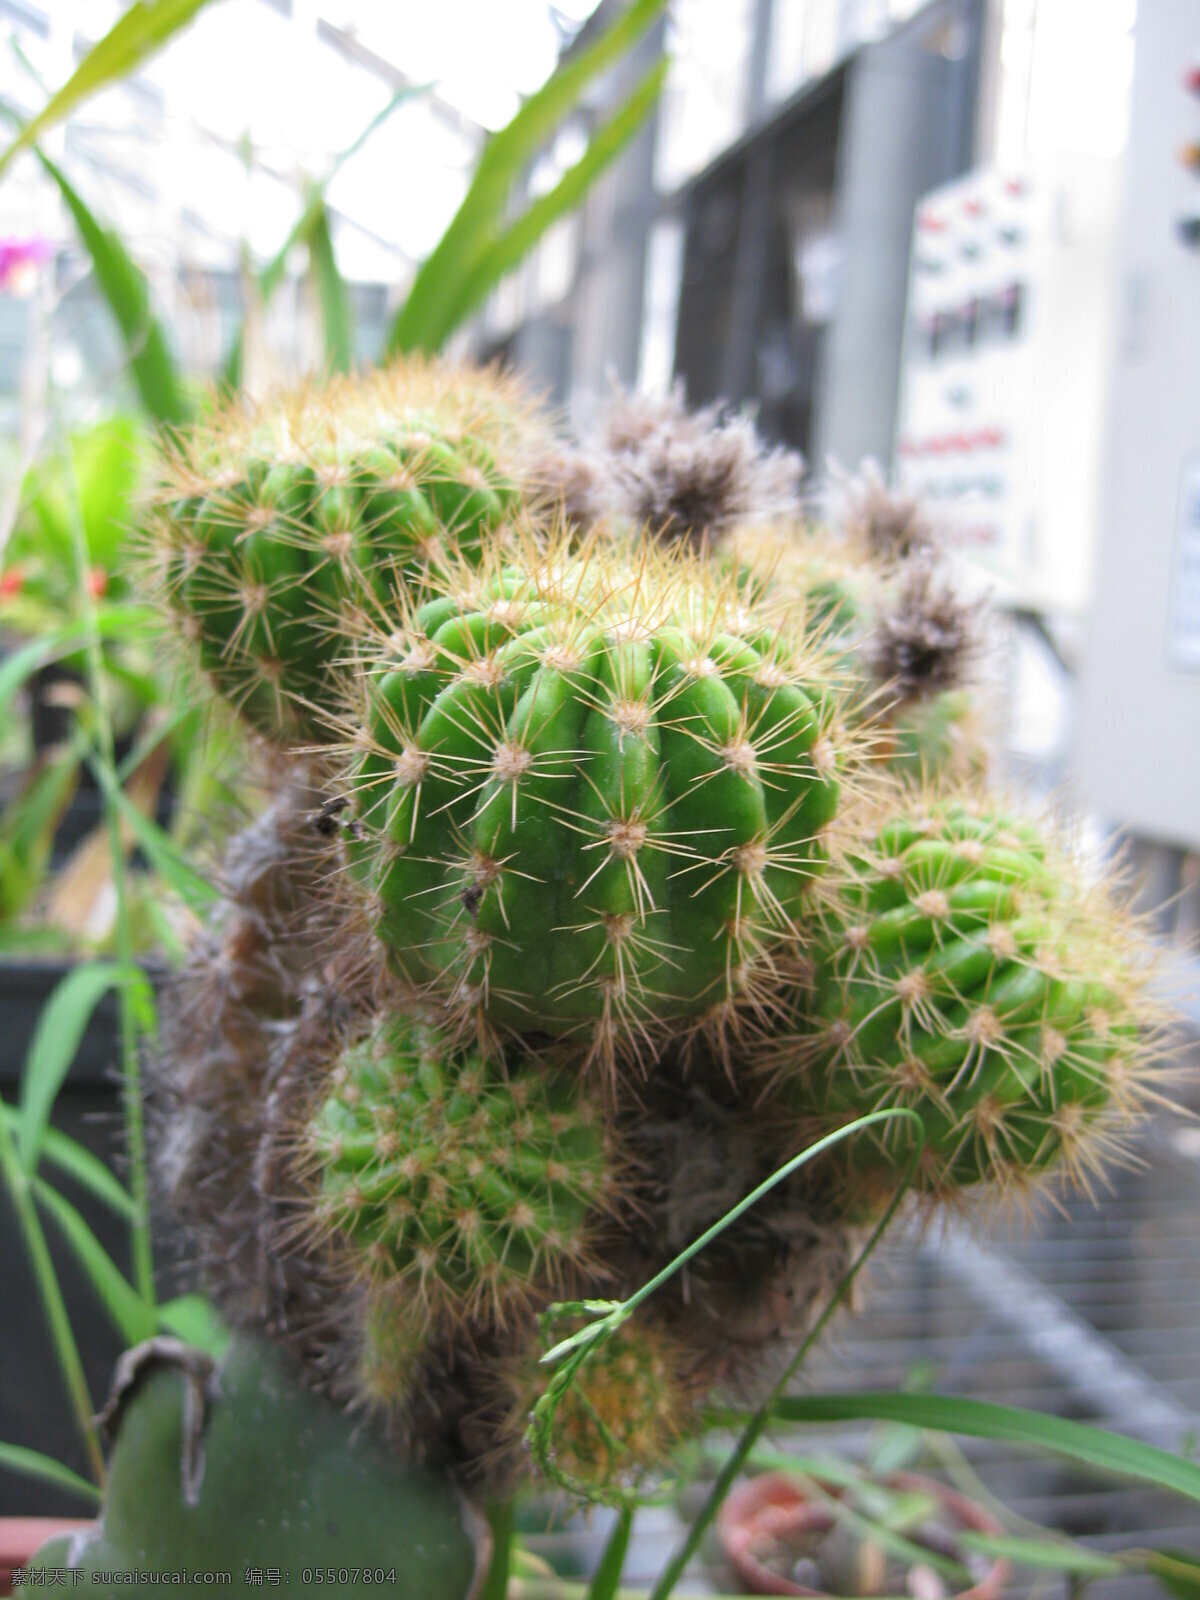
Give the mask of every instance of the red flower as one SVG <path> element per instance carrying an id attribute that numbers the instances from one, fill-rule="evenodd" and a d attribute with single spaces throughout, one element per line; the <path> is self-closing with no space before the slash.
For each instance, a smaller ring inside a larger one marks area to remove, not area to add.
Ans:
<path id="1" fill-rule="evenodd" d="M 0 599 L 7 599 L 15 596 L 20 593 L 24 583 L 24 571 L 19 567 L 13 567 L 0 574 Z"/>
<path id="2" fill-rule="evenodd" d="M 98 599 L 103 597 L 107 591 L 109 578 L 106 569 L 97 565 L 90 570 L 87 581 L 89 591 L 92 597 Z"/>

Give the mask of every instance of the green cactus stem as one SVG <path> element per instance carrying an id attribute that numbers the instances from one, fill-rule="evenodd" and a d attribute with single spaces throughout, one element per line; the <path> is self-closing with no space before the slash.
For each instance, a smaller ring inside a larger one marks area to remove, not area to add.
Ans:
<path id="1" fill-rule="evenodd" d="M 237 1337 L 218 1372 L 205 1382 L 194 1358 L 164 1349 L 175 1341 L 154 1341 L 120 1409 L 103 1512 L 94 1532 L 48 1546 L 38 1561 L 80 1574 L 91 1596 L 158 1596 L 166 1573 L 229 1572 L 233 1581 L 212 1591 L 237 1595 L 259 1593 L 265 1569 L 276 1569 L 295 1591 L 358 1595 L 366 1572 L 381 1574 L 388 1593 L 406 1600 L 472 1600 L 486 1564 L 486 1531 L 453 1486 L 430 1472 L 399 1464 L 388 1447 L 362 1424 L 301 1387 L 289 1360 L 261 1340 Z"/>
<path id="2" fill-rule="evenodd" d="M 1143 1096 L 1148 1010 L 1140 940 L 1106 895 L 1085 889 L 1079 868 L 1048 830 L 966 795 L 922 796 L 893 796 L 890 812 L 848 856 L 814 948 L 811 985 L 800 985 L 790 1026 L 771 1041 L 776 1083 L 810 1135 L 886 1106 L 907 1106 L 919 1111 L 926 1132 L 920 1187 L 935 1196 L 983 1182 L 1020 1187 L 1056 1165 L 1081 1182 L 1100 1163 Z M 849 1159 L 859 1171 L 904 1169 L 904 1125 L 884 1125 L 854 1142 Z"/>
<path id="3" fill-rule="evenodd" d="M 351 781 L 365 829 L 381 937 L 400 976 L 504 1027 L 525 1032 L 586 1033 L 601 1052 L 648 1034 L 664 1019 L 698 1016 L 751 991 L 761 956 L 790 938 L 808 886 L 824 857 L 821 835 L 835 813 L 847 748 L 834 732 L 835 702 L 822 653 L 800 633 L 769 630 L 760 615 L 694 557 L 643 550 L 633 565 L 597 546 L 579 557 L 553 555 L 448 586 L 382 649 L 383 671 L 371 688 L 367 743 Z"/>
<path id="4" fill-rule="evenodd" d="M 330 1093 L 313 1120 L 310 1138 L 320 1177 L 318 1227 L 345 1235 L 357 1248 L 362 1273 L 375 1285 L 408 1284 L 412 1304 L 427 1320 L 437 1312 L 502 1315 L 508 1302 L 561 1286 L 569 1272 L 589 1264 L 588 1230 L 594 1208 L 602 1207 L 611 1175 L 596 1111 L 571 1075 L 554 1072 L 533 1060 L 486 1061 L 475 1051 L 454 1051 L 438 1028 L 394 1014 L 345 1052 L 333 1076 Z M 368 1362 L 381 1375 L 394 1369 L 384 1346 L 396 1338 L 395 1318 L 383 1316 L 369 1341 Z"/>

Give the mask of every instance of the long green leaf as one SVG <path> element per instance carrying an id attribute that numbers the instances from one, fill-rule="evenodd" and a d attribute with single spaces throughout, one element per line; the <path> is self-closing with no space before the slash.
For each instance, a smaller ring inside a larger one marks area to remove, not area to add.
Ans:
<path id="1" fill-rule="evenodd" d="M 668 64 L 661 60 L 643 78 L 618 111 L 594 133 L 581 159 L 565 173 L 556 186 L 533 202 L 507 230 L 489 244 L 463 282 L 448 311 L 443 338 L 479 305 L 500 279 L 520 263 L 548 229 L 580 203 L 601 172 L 612 163 L 641 126 L 659 96 Z"/>
<path id="2" fill-rule="evenodd" d="M 124 1340 L 131 1345 L 142 1342 L 157 1333 L 158 1319 L 155 1308 L 147 1304 L 120 1271 L 76 1208 L 44 1180 L 34 1179 L 33 1189 L 38 1200 L 54 1219 L 90 1280 L 99 1298 Z"/>
<path id="3" fill-rule="evenodd" d="M 45 1481 L 76 1494 L 93 1504 L 99 1504 L 102 1497 L 99 1489 L 56 1460 L 38 1451 L 21 1446 L 0 1442 L 0 1466 L 23 1476 Z"/>
<path id="4" fill-rule="evenodd" d="M 12 698 L 42 667 L 78 652 L 89 637 L 90 629 L 84 624 L 71 624 L 56 631 L 28 641 L 0 661 L 0 714 L 5 713 Z M 158 626 L 155 614 L 145 607 L 120 604 L 108 607 L 97 613 L 96 624 L 102 639 L 117 636 L 130 638 L 144 626 Z"/>
<path id="5" fill-rule="evenodd" d="M 606 1544 L 602 1557 L 589 1587 L 587 1600 L 616 1600 L 630 1540 L 634 1513 L 630 1507 L 623 1507 L 618 1513 L 617 1518 Z"/>
<path id="6" fill-rule="evenodd" d="M 1200 1465 L 1156 1447 L 1097 1428 L 1019 1408 L 947 1396 L 891 1392 L 785 1396 L 776 1402 L 773 1409 L 776 1420 L 803 1424 L 857 1420 L 892 1421 L 943 1432 L 1014 1443 L 1054 1452 L 1100 1471 L 1140 1480 L 1200 1502 Z"/>
<path id="7" fill-rule="evenodd" d="M 395 110 L 408 101 L 428 93 L 432 84 L 402 86 L 350 145 L 340 152 L 325 175 L 310 186 L 306 203 L 280 249 L 259 273 L 257 278 L 258 292 L 265 307 L 283 281 L 291 252 L 299 245 L 308 242 L 317 212 L 324 209 L 325 196 L 331 183 L 344 166 L 362 147 L 371 135 Z M 239 388 L 242 380 L 243 334 L 239 328 L 225 363 L 223 379 L 231 389 Z"/>
<path id="8" fill-rule="evenodd" d="M 1167 1593 L 1179 1600 L 1200 1600 L 1200 1559 L 1194 1553 L 1171 1550 L 1139 1553 L 1133 1558 L 1157 1579 Z"/>
<path id="9" fill-rule="evenodd" d="M 106 794 L 115 804 L 124 823 L 128 825 L 137 843 L 153 867 L 170 885 L 188 907 L 198 913 L 202 912 L 219 898 L 218 890 L 193 867 L 162 828 L 136 806 L 116 783 L 113 774 L 99 761 L 92 768 Z"/>
<path id="10" fill-rule="evenodd" d="M 132 1197 L 103 1162 L 84 1146 L 52 1126 L 47 1126 L 43 1132 L 41 1154 L 43 1159 L 58 1168 L 121 1216 L 130 1218 L 136 1213 Z M 18 1110 L 0 1101 L 0 1116 L 4 1117 L 14 1135 L 18 1128 Z"/>
<path id="11" fill-rule="evenodd" d="M 40 1015 L 22 1072 L 19 1122 L 17 1144 L 23 1170 L 30 1176 L 36 1171 L 42 1140 L 56 1096 L 77 1052 L 85 1030 L 101 997 L 123 978 L 123 969 L 114 963 L 98 962 L 75 967 L 55 988 Z"/>
<path id="12" fill-rule="evenodd" d="M 409 294 L 389 330 L 385 354 L 437 349 L 449 330 L 460 283 L 474 271 L 505 208 L 517 177 L 576 104 L 589 82 L 620 60 L 661 14 L 666 0 L 636 0 L 592 46 L 559 67 L 547 82 L 484 147 L 474 177 L 463 202 L 436 247 L 419 269 Z"/>
<path id="13" fill-rule="evenodd" d="M 981 1533 L 960 1529 L 955 1532 L 955 1541 L 961 1548 L 1037 1570 L 1056 1571 L 1092 1578 L 1119 1576 L 1127 1570 L 1122 1562 L 1079 1545 L 1048 1536 L 1044 1540 Z"/>
<path id="14" fill-rule="evenodd" d="M 130 73 L 134 68 L 151 56 L 194 17 L 207 0 L 138 0 L 90 50 L 65 85 L 57 91 L 0 157 L 0 176 L 20 151 L 32 147 L 38 138 L 93 94 Z"/>
<path id="15" fill-rule="evenodd" d="M 97 282 L 122 334 L 133 378 L 146 411 L 159 423 L 176 424 L 185 421 L 191 411 L 182 379 L 162 327 L 153 312 L 148 282 L 115 232 L 101 224 L 57 165 L 38 149 L 37 157 L 58 188 L 92 260 Z"/>
<path id="16" fill-rule="evenodd" d="M 352 314 L 346 285 L 337 267 L 327 210 L 323 202 L 317 210 L 308 237 L 310 271 L 320 308 L 324 338 L 324 363 L 327 370 L 340 373 L 348 372 L 353 364 L 353 335 Z"/>

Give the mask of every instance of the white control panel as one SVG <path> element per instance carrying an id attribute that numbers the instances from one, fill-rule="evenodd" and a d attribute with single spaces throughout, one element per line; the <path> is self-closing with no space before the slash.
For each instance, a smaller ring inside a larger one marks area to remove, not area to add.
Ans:
<path id="1" fill-rule="evenodd" d="M 917 209 L 910 266 L 906 342 L 902 368 L 896 460 L 902 482 L 925 491 L 945 512 L 964 556 L 991 576 L 998 600 L 1046 610 L 1079 611 L 1088 600 L 1095 535 L 1105 392 L 1111 349 L 1116 170 L 1109 160 L 1058 157 L 1026 173 L 977 172 L 927 195 Z"/>
<path id="2" fill-rule="evenodd" d="M 1094 597 L 1081 676 L 1077 760 L 1083 793 L 1103 816 L 1161 843 L 1200 849 L 1200 6 L 1150 3 L 1138 5 L 1130 131 L 1120 235 L 1118 316 L 1102 477 L 1100 532 Z"/>

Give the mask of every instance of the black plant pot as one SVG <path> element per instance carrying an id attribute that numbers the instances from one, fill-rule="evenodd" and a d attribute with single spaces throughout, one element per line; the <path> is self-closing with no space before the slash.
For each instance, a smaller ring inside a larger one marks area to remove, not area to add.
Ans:
<path id="1" fill-rule="evenodd" d="M 12 1203 L 0 1184 L 0 1262 L 4 1263 L 0 1300 L 0 1440 L 38 1450 L 88 1477 L 87 1465 L 55 1357 L 44 1310 Z M 118 1001 L 111 991 L 98 1004 L 54 1107 L 53 1125 L 89 1149 L 120 1177 L 125 1177 Z M 71 969 L 65 961 L 0 961 L 0 1095 L 11 1106 L 18 1098 L 23 1065 L 46 1000 Z M 51 1216 L 40 1214 L 93 1401 L 102 1406 L 123 1342 Z M 78 1210 L 103 1247 L 128 1277 L 131 1271 L 127 1223 L 63 1173 L 44 1162 L 42 1172 Z M 0 1468 L 0 1515 L 81 1515 L 87 1510 L 78 1499 L 48 1485 Z"/>

